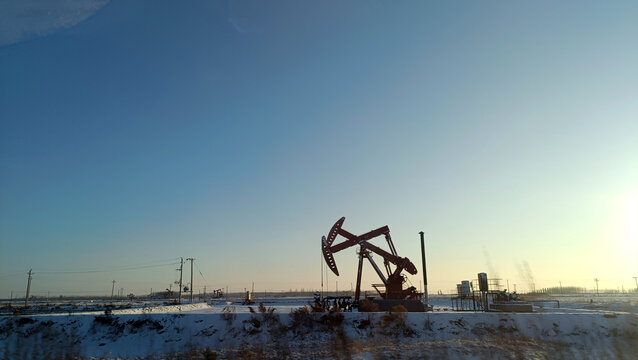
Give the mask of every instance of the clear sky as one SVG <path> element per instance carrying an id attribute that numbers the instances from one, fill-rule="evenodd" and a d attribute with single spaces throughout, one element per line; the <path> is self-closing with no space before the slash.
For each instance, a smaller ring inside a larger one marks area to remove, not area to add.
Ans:
<path id="1" fill-rule="evenodd" d="M 400 256 L 408 256 L 421 269 L 418 231 L 426 232 L 430 291 L 447 290 L 483 271 L 526 290 L 530 287 L 530 268 L 536 288 L 572 285 L 593 288 L 598 277 L 601 288 L 632 288 L 638 272 L 638 1 L 400 1 L 178 1 L 0 1 L 0 262 L 0 297 L 25 293 L 27 270 L 34 268 L 33 292 L 108 294 L 113 278 L 128 293 L 167 288 L 176 278 L 174 258 L 196 257 L 195 287 L 242 289 L 255 282 L 256 291 L 320 287 L 320 239 L 341 216 L 346 216 L 345 229 L 358 234 L 388 224 Z M 342 276 L 328 278 L 329 288 L 349 289 L 357 274 L 354 248 L 335 255 Z M 379 283 L 367 263 L 363 284 Z M 419 289 L 420 274 L 409 279 Z"/>

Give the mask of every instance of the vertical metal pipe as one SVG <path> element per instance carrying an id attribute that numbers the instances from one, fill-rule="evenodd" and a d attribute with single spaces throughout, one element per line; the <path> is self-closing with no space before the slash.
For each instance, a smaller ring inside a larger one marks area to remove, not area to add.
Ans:
<path id="1" fill-rule="evenodd" d="M 363 260 L 363 256 L 361 252 L 359 254 L 359 259 L 357 277 L 356 289 L 354 290 L 356 291 L 354 300 L 357 301 L 360 299 L 360 289 L 362 270 Z"/>
<path id="2" fill-rule="evenodd" d="M 324 297 L 323 296 L 324 291 L 323 290 L 324 285 L 323 280 L 323 264 L 324 260 L 323 255 L 322 253 L 320 262 L 321 280 L 321 289 L 320 298 Z M 322 242 L 324 238 L 325 240 L 325 235 L 322 239 Z"/>
<path id="3" fill-rule="evenodd" d="M 424 233 L 422 230 L 420 233 L 419 231 L 421 243 L 422 263 L 423 272 L 424 294 L 424 301 L 426 305 L 429 305 L 428 290 L 427 273 L 426 269 L 425 250 L 424 237 Z"/>

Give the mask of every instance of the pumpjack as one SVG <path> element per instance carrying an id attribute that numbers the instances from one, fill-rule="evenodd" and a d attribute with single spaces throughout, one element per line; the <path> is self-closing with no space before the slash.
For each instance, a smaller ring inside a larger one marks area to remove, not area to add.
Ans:
<path id="1" fill-rule="evenodd" d="M 359 301 L 361 293 L 360 287 L 363 263 L 364 258 L 368 260 L 383 283 L 372 285 L 383 300 L 416 300 L 420 298 L 421 294 L 417 292 L 414 286 L 403 288 L 406 278 L 402 273 L 404 270 L 413 275 L 417 274 L 417 270 L 414 264 L 406 257 L 398 256 L 390 235 L 390 231 L 387 225 L 358 236 L 353 234 L 342 228 L 346 217 L 341 217 L 332 227 L 327 236 L 322 236 L 322 252 L 327 265 L 335 275 L 340 276 L 334 257 L 335 253 L 354 246 L 359 246 L 358 253 L 359 258 L 355 296 L 354 300 Z M 370 240 L 380 236 L 384 236 L 389 247 L 389 252 L 371 243 Z M 385 274 L 373 259 L 373 253 L 381 257 L 385 268 Z M 342 242 L 333 245 L 338 235 L 346 239 Z"/>

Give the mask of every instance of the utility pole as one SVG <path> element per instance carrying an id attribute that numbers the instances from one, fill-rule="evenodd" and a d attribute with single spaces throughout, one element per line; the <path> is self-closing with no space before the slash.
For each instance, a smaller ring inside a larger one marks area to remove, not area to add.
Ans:
<path id="1" fill-rule="evenodd" d="M 636 290 L 638 293 L 638 277 L 633 277 L 636 283 Z"/>
<path id="2" fill-rule="evenodd" d="M 559 281 L 560 293 L 561 294 L 563 294 L 562 283 L 562 281 Z"/>
<path id="3" fill-rule="evenodd" d="M 203 295 L 204 301 L 206 301 L 206 286 L 204 286 Z"/>
<path id="4" fill-rule="evenodd" d="M 32 276 L 32 269 L 30 269 L 28 273 L 28 281 L 26 294 L 25 301 L 25 309 L 28 305 L 28 301 L 30 296 L 30 291 Z"/>
<path id="5" fill-rule="evenodd" d="M 190 260 L 191 264 L 191 269 L 190 273 L 191 277 L 190 284 L 190 303 L 193 303 L 193 263 L 195 259 L 193 258 L 187 258 L 186 261 Z"/>
<path id="6" fill-rule="evenodd" d="M 180 265 L 179 272 L 180 270 L 179 288 L 179 297 L 178 299 L 180 305 L 181 303 L 182 283 L 183 262 L 183 259 L 184 258 L 180 257 Z"/>
<path id="7" fill-rule="evenodd" d="M 599 295 L 599 289 L 598 284 L 599 280 L 600 279 L 596 278 L 594 280 L 596 283 L 596 291 L 598 297 Z"/>
<path id="8" fill-rule="evenodd" d="M 115 280 L 112 280 L 112 288 L 111 297 L 111 301 L 113 301 L 114 291 L 114 286 L 116 282 Z"/>

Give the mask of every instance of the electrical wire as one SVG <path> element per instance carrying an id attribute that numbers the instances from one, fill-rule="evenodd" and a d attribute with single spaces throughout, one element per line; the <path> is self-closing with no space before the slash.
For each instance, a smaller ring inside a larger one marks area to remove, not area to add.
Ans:
<path id="1" fill-rule="evenodd" d="M 206 284 L 206 286 L 210 286 L 207 283 L 207 281 L 203 275 L 201 271 L 201 270 L 197 264 L 196 262 L 195 265 L 199 273 Z"/>
<path id="2" fill-rule="evenodd" d="M 10 273 L 0 274 L 0 278 L 15 277 L 17 275 L 23 275 L 28 273 L 26 272 L 12 272 L 14 273 Z"/>
<path id="3" fill-rule="evenodd" d="M 166 260 L 161 260 L 136 264 L 128 265 L 124 265 L 115 267 L 107 268 L 101 268 L 78 270 L 37 270 L 32 273 L 36 274 L 44 275 L 51 274 L 70 274 L 93 273 L 113 272 L 120 271 L 125 271 L 142 269 L 151 268 L 162 267 L 171 265 L 172 266 L 178 264 L 174 258 L 172 262 L 166 262 Z M 164 263 L 156 263 L 162 261 Z"/>
<path id="4" fill-rule="evenodd" d="M 206 280 L 203 275 L 201 271 L 201 270 L 197 264 L 196 262 L 195 265 L 199 273 L 204 281 L 206 281 Z"/>

